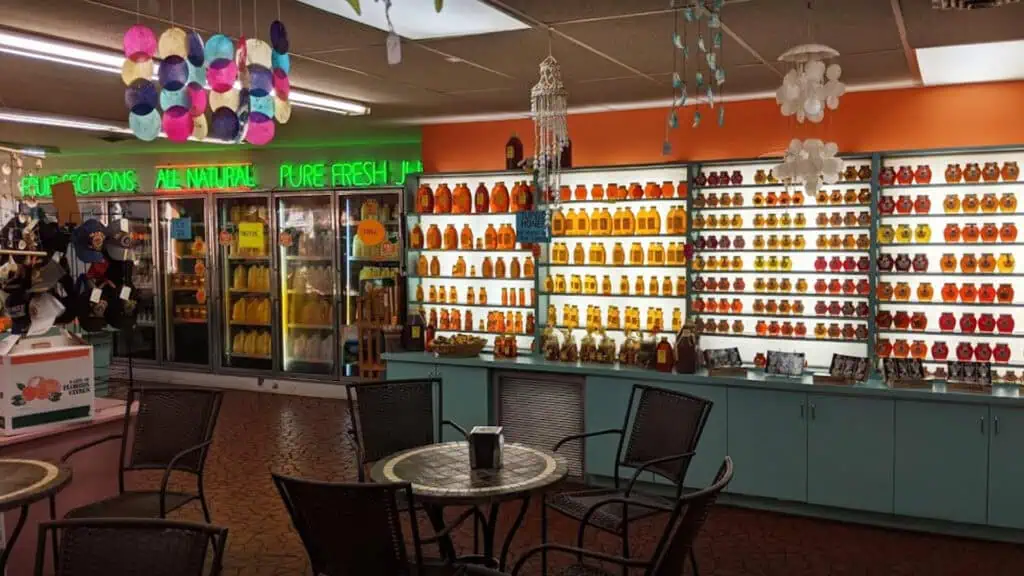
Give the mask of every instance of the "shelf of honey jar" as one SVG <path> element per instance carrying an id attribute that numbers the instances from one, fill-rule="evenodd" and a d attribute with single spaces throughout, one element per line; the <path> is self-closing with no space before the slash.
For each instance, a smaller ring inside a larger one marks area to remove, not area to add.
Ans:
<path id="1" fill-rule="evenodd" d="M 460 286 L 431 285 L 426 288 L 421 284 L 417 284 L 414 290 L 414 300 L 408 304 L 412 306 L 419 304 L 444 304 L 483 308 L 513 308 L 532 309 L 536 301 L 536 293 L 534 288 L 492 287 L 490 295 L 486 286 Z"/>
<path id="2" fill-rule="evenodd" d="M 972 187 L 1000 192 L 1020 186 L 1024 189 L 1024 182 L 1019 182 L 1020 170 L 1018 162 L 1024 159 L 1024 155 L 1019 152 L 994 152 L 986 153 L 971 151 L 961 153 L 938 155 L 928 155 L 884 156 L 878 178 L 883 193 L 911 193 L 918 190 L 960 192 L 969 192 Z"/>
<path id="3" fill-rule="evenodd" d="M 978 307 L 985 308 L 1005 308 L 1010 309 L 1023 306 L 1015 297 L 1024 287 L 1024 281 L 1016 278 L 1008 279 L 1004 277 L 995 278 L 990 281 L 970 279 L 966 281 L 956 281 L 953 276 L 938 282 L 932 282 L 926 279 L 882 279 L 876 282 L 875 293 L 880 308 L 912 306 L 937 306 L 961 309 Z"/>
<path id="4" fill-rule="evenodd" d="M 410 278 L 419 279 L 434 278 L 492 280 L 532 281 L 536 273 L 536 264 L 532 256 L 528 255 L 521 258 L 516 255 L 467 255 L 442 255 L 434 254 L 429 257 L 421 253 L 418 257 L 413 258 Z"/>
<path id="5" fill-rule="evenodd" d="M 576 242 L 553 241 L 550 246 L 548 257 L 549 263 L 554 266 L 568 266 L 663 267 L 684 268 L 686 264 L 686 242 L 662 241 L 662 237 L 631 241 L 627 243 L 621 242 Z"/>
<path id="6" fill-rule="evenodd" d="M 951 277 L 964 276 L 989 276 L 1012 277 L 1017 276 L 1016 258 L 1013 251 L 1002 251 L 997 247 L 945 245 L 943 246 L 926 246 L 882 247 L 876 263 L 879 274 L 884 276 L 921 275 L 937 274 Z"/>
<path id="7" fill-rule="evenodd" d="M 522 336 L 533 336 L 535 329 L 535 317 L 533 311 L 509 310 L 503 311 L 493 310 L 485 313 L 461 308 L 456 305 L 429 305 L 421 308 L 425 316 L 427 325 L 432 325 L 439 331 L 458 331 L 470 333 L 491 334 L 514 334 Z"/>
<path id="8" fill-rule="evenodd" d="M 673 298 L 686 299 L 686 275 L 647 275 L 635 273 L 625 274 L 573 274 L 547 273 L 542 280 L 541 294 L 552 297 L 579 296 L 611 298 L 618 297 L 641 298 Z"/>
<path id="9" fill-rule="evenodd" d="M 801 277 L 794 279 L 784 274 L 780 276 L 778 272 L 752 273 L 753 277 L 745 273 L 741 276 L 729 275 L 720 277 L 721 272 L 713 273 L 709 272 L 694 276 L 691 280 L 694 295 L 714 296 L 732 292 L 761 297 L 838 298 L 869 298 L 871 294 L 871 284 L 867 277 L 847 277 L 841 279 L 833 276 L 819 275 L 814 272 L 805 272 Z"/>
<path id="10" fill-rule="evenodd" d="M 666 308 L 661 306 L 605 305 L 586 305 L 585 315 L 581 315 L 579 305 L 566 303 L 559 306 L 552 303 L 547 306 L 544 326 L 551 326 L 558 329 L 577 329 L 595 331 L 600 329 L 619 332 L 632 331 L 650 333 L 675 333 L 681 328 L 685 318 L 684 307 L 678 306 L 668 309 L 670 315 L 666 316 Z"/>
<path id="11" fill-rule="evenodd" d="M 943 246 L 982 249 L 986 247 L 997 249 L 1002 246 L 1018 246 L 1024 243 L 1018 241 L 1019 228 L 1016 222 L 1007 218 L 980 218 L 976 221 L 953 221 L 940 217 L 933 222 L 901 223 L 895 224 L 888 218 L 883 217 L 877 231 L 878 244 L 884 249 L 906 246 Z"/>
<path id="12" fill-rule="evenodd" d="M 1002 366 L 1021 366 L 1024 359 L 1024 353 L 1019 340 L 1003 337 L 978 338 L 956 333 L 941 334 L 891 331 L 879 331 L 874 344 L 876 356 L 880 358 L 917 358 L 927 362 L 942 363 L 949 361 L 966 361 L 992 363 L 995 367 Z"/>
<path id="13" fill-rule="evenodd" d="M 684 204 L 656 206 L 640 206 L 634 215 L 633 207 L 616 207 L 614 214 L 607 208 L 603 207 L 592 208 L 589 214 L 586 209 L 567 208 L 552 208 L 551 217 L 551 236 L 556 237 L 591 237 L 598 238 L 660 236 L 683 236 L 687 233 L 688 219 Z"/>
<path id="14" fill-rule="evenodd" d="M 831 274 L 846 273 L 867 275 L 870 269 L 870 257 L 865 253 L 824 254 L 813 252 L 801 252 L 778 254 L 773 253 L 752 255 L 734 253 L 727 251 L 716 251 L 697 255 L 691 264 L 693 270 L 704 273 L 749 271 L 760 272 L 784 272 L 804 270 L 811 274 Z"/>
<path id="15" fill-rule="evenodd" d="M 508 173 L 500 176 L 478 177 L 474 185 L 452 176 L 434 177 L 423 177 L 419 180 L 412 207 L 407 216 L 411 218 L 435 215 L 476 216 L 519 212 L 532 209 L 535 203 L 535 194 L 529 175 Z"/>
<path id="16" fill-rule="evenodd" d="M 450 216 L 446 219 L 449 223 L 422 225 L 418 223 L 409 225 L 409 234 L 408 249 L 413 250 L 468 251 L 489 251 L 526 249 L 517 240 L 514 222 L 489 222 L 485 224 L 479 223 L 457 222 L 457 218 Z"/>
<path id="17" fill-rule="evenodd" d="M 822 212 L 848 211 L 869 208 L 872 196 L 869 185 L 853 188 L 828 188 L 821 190 L 814 196 L 807 197 L 802 189 L 792 188 L 777 192 L 773 191 L 741 192 L 702 190 L 695 194 L 692 204 L 692 210 L 706 215 L 715 214 L 719 219 L 724 212 L 731 217 L 731 212 L 757 211 L 774 211 L 780 218 L 783 213 L 791 213 L 791 219 L 802 213 L 805 220 Z"/>
<path id="18" fill-rule="evenodd" d="M 720 191 L 737 188 L 742 189 L 763 187 L 768 188 L 778 187 L 787 188 L 786 184 L 780 181 L 776 176 L 773 169 L 777 161 L 763 162 L 709 164 L 701 165 L 693 175 L 692 187 L 695 193 L 699 190 L 713 189 Z M 837 186 L 870 186 L 872 179 L 871 157 L 863 157 L 843 158 L 843 168 Z"/>

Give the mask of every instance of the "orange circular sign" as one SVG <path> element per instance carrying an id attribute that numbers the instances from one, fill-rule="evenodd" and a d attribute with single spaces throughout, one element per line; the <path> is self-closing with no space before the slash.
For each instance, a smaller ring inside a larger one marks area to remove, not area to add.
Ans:
<path id="1" fill-rule="evenodd" d="M 380 222 L 373 220 L 362 220 L 357 227 L 357 235 L 365 246 L 375 246 L 383 242 L 386 235 L 386 231 L 384 227 Z"/>

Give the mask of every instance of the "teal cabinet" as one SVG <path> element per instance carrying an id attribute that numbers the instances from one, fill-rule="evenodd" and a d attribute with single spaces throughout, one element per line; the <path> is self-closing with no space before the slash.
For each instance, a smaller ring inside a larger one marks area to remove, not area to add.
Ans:
<path id="1" fill-rule="evenodd" d="M 622 427 L 626 413 L 630 408 L 629 399 L 633 386 L 633 382 L 619 378 L 593 376 L 586 378 L 584 420 L 584 429 L 587 433 L 609 429 L 617 429 Z M 586 474 L 609 477 L 613 477 L 618 454 L 619 436 L 612 434 L 585 439 L 584 460 Z M 633 468 L 619 467 L 619 476 L 625 486 L 635 472 Z M 642 482 L 655 482 L 654 473 L 643 472 L 638 480 Z"/>
<path id="2" fill-rule="evenodd" d="M 387 379 L 393 380 L 428 377 L 437 374 L 442 378 L 442 405 L 440 414 L 443 418 L 454 422 L 467 430 L 474 426 L 490 424 L 491 387 L 489 370 L 485 368 L 407 363 L 389 361 L 387 369 Z M 446 426 L 442 430 L 442 441 L 462 440 L 461 434 Z"/>
<path id="3" fill-rule="evenodd" d="M 895 405 L 894 493 L 894 513 L 901 515 L 982 524 L 986 522 L 988 466 L 988 406 L 939 402 L 897 401 Z"/>
<path id="4" fill-rule="evenodd" d="M 894 402 L 890 400 L 861 398 L 818 394 L 808 394 L 807 489 L 807 502 L 815 504 L 884 513 L 891 513 L 893 509 Z"/>
<path id="5" fill-rule="evenodd" d="M 729 487 L 729 492 L 794 501 L 804 501 L 807 496 L 807 444 L 806 393 L 787 392 L 731 387 L 728 391 L 728 452 L 735 464 L 735 476 Z"/>
<path id="6" fill-rule="evenodd" d="M 723 387 L 682 384 L 664 384 L 663 387 L 707 399 L 714 403 L 696 450 L 696 454 L 690 465 L 684 484 L 688 487 L 701 488 L 711 485 L 727 453 L 728 391 Z M 666 480 L 656 477 L 659 483 L 669 484 Z"/>
<path id="7" fill-rule="evenodd" d="M 988 523 L 994 526 L 1017 529 L 1024 529 L 1024 446 L 1021 441 L 1024 436 L 1024 409 L 993 407 L 989 410 L 991 418 L 989 451 L 988 514 Z"/>

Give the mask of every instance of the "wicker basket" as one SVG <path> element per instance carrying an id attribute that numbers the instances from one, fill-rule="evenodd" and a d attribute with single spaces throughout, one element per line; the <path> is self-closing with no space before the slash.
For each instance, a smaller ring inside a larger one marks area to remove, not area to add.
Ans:
<path id="1" fill-rule="evenodd" d="M 436 355 L 441 357 L 470 358 L 479 355 L 486 345 L 486 341 L 480 341 L 462 344 L 434 343 L 433 348 Z"/>

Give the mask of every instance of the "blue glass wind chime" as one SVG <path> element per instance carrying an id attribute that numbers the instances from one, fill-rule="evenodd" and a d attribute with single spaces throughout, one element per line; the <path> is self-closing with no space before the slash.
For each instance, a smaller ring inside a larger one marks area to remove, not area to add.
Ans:
<path id="1" fill-rule="evenodd" d="M 718 107 L 717 120 L 719 126 L 724 126 L 725 108 L 720 102 L 726 77 L 722 59 L 723 34 L 721 16 L 721 9 L 725 0 L 699 0 L 695 3 L 690 0 L 670 0 L 670 7 L 673 11 L 673 29 L 672 40 L 673 48 L 672 101 L 668 117 L 662 154 L 671 154 L 670 131 L 678 128 L 681 109 L 689 102 L 688 92 L 690 88 L 687 83 L 691 64 L 694 71 L 692 88 L 694 101 L 691 127 L 696 128 L 701 124 L 703 105 L 712 110 Z M 690 28 L 694 28 L 696 36 L 695 48 L 696 52 L 691 60 Z"/>

